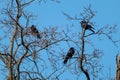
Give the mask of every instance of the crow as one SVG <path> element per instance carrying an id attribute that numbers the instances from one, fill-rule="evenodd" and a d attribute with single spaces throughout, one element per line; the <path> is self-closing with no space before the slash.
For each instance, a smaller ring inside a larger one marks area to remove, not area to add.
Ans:
<path id="1" fill-rule="evenodd" d="M 63 63 L 66 64 L 68 60 L 68 59 L 72 58 L 73 54 L 74 56 L 74 52 L 75 52 L 73 47 L 71 47 L 68 52 L 65 58 Z"/>
<path id="2" fill-rule="evenodd" d="M 39 31 L 38 31 L 34 25 L 33 24 L 30 28 L 32 33 L 38 37 L 36 38 L 41 38 Z"/>
<path id="3" fill-rule="evenodd" d="M 93 32 L 94 33 L 96 32 L 92 29 L 94 29 L 91 25 L 87 24 L 89 23 L 85 21 L 81 21 L 81 24 L 82 28 L 85 28 L 85 30 L 89 30 Z"/>

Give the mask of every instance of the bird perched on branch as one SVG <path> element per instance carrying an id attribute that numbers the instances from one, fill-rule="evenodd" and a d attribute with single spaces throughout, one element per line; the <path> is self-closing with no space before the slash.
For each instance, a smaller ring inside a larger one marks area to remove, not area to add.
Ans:
<path id="1" fill-rule="evenodd" d="M 63 63 L 66 64 L 68 60 L 68 59 L 72 58 L 73 54 L 74 56 L 74 52 L 75 52 L 73 47 L 71 47 L 68 52 L 67 55 L 66 55 Z"/>
<path id="2" fill-rule="evenodd" d="M 92 29 L 94 29 L 91 25 L 87 24 L 89 23 L 85 21 L 81 21 L 81 24 L 82 28 L 85 28 L 85 30 L 89 30 L 93 32 L 94 33 L 96 32 Z"/>
<path id="3" fill-rule="evenodd" d="M 31 29 L 31 33 L 37 36 L 37 38 L 41 38 L 39 31 L 38 31 L 34 25 L 33 25 L 29 28 Z"/>

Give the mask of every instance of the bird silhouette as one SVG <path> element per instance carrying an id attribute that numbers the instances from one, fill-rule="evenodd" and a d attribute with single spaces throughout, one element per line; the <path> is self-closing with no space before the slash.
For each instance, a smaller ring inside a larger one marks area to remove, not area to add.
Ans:
<path id="1" fill-rule="evenodd" d="M 87 24 L 89 23 L 85 21 L 81 21 L 81 24 L 82 28 L 85 28 L 85 30 L 89 30 L 93 32 L 94 33 L 96 32 L 92 29 L 94 29 L 91 25 Z"/>
<path id="2" fill-rule="evenodd" d="M 41 38 L 39 31 L 38 31 L 34 25 L 32 25 L 30 29 L 31 29 L 32 34 L 36 35 L 38 37 L 36 38 Z"/>
<path id="3" fill-rule="evenodd" d="M 68 60 L 68 59 L 72 58 L 73 54 L 74 56 L 74 52 L 75 52 L 73 47 L 71 47 L 68 52 L 67 55 L 66 55 L 63 63 L 66 64 Z"/>

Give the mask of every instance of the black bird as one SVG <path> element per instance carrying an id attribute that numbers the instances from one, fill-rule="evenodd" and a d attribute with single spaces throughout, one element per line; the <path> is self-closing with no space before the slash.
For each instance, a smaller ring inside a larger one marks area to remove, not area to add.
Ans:
<path id="1" fill-rule="evenodd" d="M 30 29 L 32 30 L 30 31 L 38 37 L 36 38 L 41 38 L 39 32 L 33 24 Z"/>
<path id="2" fill-rule="evenodd" d="M 63 63 L 66 64 L 68 60 L 68 59 L 72 58 L 73 54 L 74 56 L 74 52 L 75 52 L 73 47 L 71 47 L 68 52 L 65 58 Z"/>
<path id="3" fill-rule="evenodd" d="M 81 21 L 81 25 L 84 29 L 85 27 L 85 30 L 89 30 L 93 32 L 94 33 L 96 32 L 92 29 L 94 29 L 91 25 L 87 24 L 89 23 L 85 21 Z"/>

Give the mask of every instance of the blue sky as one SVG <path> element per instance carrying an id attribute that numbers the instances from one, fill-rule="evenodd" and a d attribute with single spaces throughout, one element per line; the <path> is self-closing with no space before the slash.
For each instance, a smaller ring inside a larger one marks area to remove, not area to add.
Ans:
<path id="1" fill-rule="evenodd" d="M 77 21 L 68 21 L 65 16 L 63 16 L 61 12 L 63 11 L 67 13 L 72 16 L 76 16 L 74 15 L 80 16 L 79 13 L 81 12 L 82 8 L 88 6 L 90 3 L 92 7 L 92 9 L 96 11 L 96 16 L 92 19 L 96 24 L 95 28 L 98 29 L 107 25 L 109 25 L 113 26 L 115 23 L 117 26 L 117 33 L 115 33 L 113 38 L 118 40 L 119 38 L 120 40 L 120 35 L 119 37 L 120 31 L 119 32 L 120 28 L 120 13 L 119 9 L 120 5 L 119 6 L 120 0 L 61 0 L 61 3 L 59 4 L 53 2 L 47 1 L 47 3 L 46 4 L 42 3 L 40 7 L 40 13 L 39 15 L 41 16 L 38 24 L 41 26 L 48 26 L 57 25 L 62 28 L 63 28 L 67 25 L 71 25 L 73 23 L 77 26 L 76 28 L 80 27 L 79 26 L 79 22 Z M 111 77 L 114 77 L 115 75 L 115 67 L 116 69 L 115 61 L 115 57 L 119 50 L 120 53 L 120 47 L 119 42 L 118 45 L 119 47 L 117 48 L 114 46 L 112 42 L 108 40 L 104 35 L 102 38 L 103 40 L 100 41 L 96 39 L 93 39 L 97 37 L 95 36 L 92 37 L 93 40 L 92 41 L 94 42 L 94 46 L 95 46 L 104 52 L 103 58 L 102 58 L 100 62 L 104 65 L 103 71 L 102 73 L 107 76 L 106 73 L 109 74 L 109 68 L 111 68 Z M 77 28 L 76 30 L 78 30 Z"/>
<path id="2" fill-rule="evenodd" d="M 97 26 L 94 26 L 96 30 L 107 25 L 107 24 L 112 25 L 116 24 L 117 26 L 117 32 L 115 33 L 113 38 L 116 39 L 120 39 L 120 35 L 119 37 L 120 31 L 119 32 L 120 28 L 120 9 L 119 11 L 120 5 L 120 0 L 61 0 L 60 4 L 47 0 L 45 4 L 43 1 L 40 5 L 35 2 L 29 7 L 28 8 L 32 10 L 29 12 L 35 13 L 36 16 L 37 14 L 36 20 L 33 21 L 32 20 L 30 25 L 33 24 L 38 25 L 36 26 L 40 29 L 41 27 L 50 26 L 58 26 L 59 28 L 66 29 L 66 25 L 71 26 L 73 23 L 75 26 L 75 30 L 73 31 L 78 31 L 79 27 L 79 21 L 72 21 L 66 20 L 66 18 L 62 13 L 62 11 L 67 13 L 72 16 L 76 16 L 74 15 L 81 16 L 79 15 L 83 8 L 89 5 L 91 5 L 93 10 L 97 12 L 96 13 L 95 17 L 91 20 L 96 23 L 94 24 Z M 120 43 L 118 43 L 118 48 L 114 46 L 112 42 L 110 41 L 104 36 L 100 37 L 103 39 L 99 41 L 99 40 L 95 38 L 98 36 L 93 36 L 89 38 L 92 42 L 93 42 L 94 46 L 98 48 L 104 52 L 104 54 L 100 62 L 101 63 L 104 65 L 103 72 L 104 75 L 106 75 L 106 73 L 109 73 L 109 68 L 111 68 L 111 76 L 114 77 L 115 77 L 115 67 L 116 69 L 115 61 L 115 57 L 118 51 L 120 52 Z M 68 77 L 66 76 L 65 80 L 68 80 L 66 79 L 70 77 L 68 75 Z"/>

